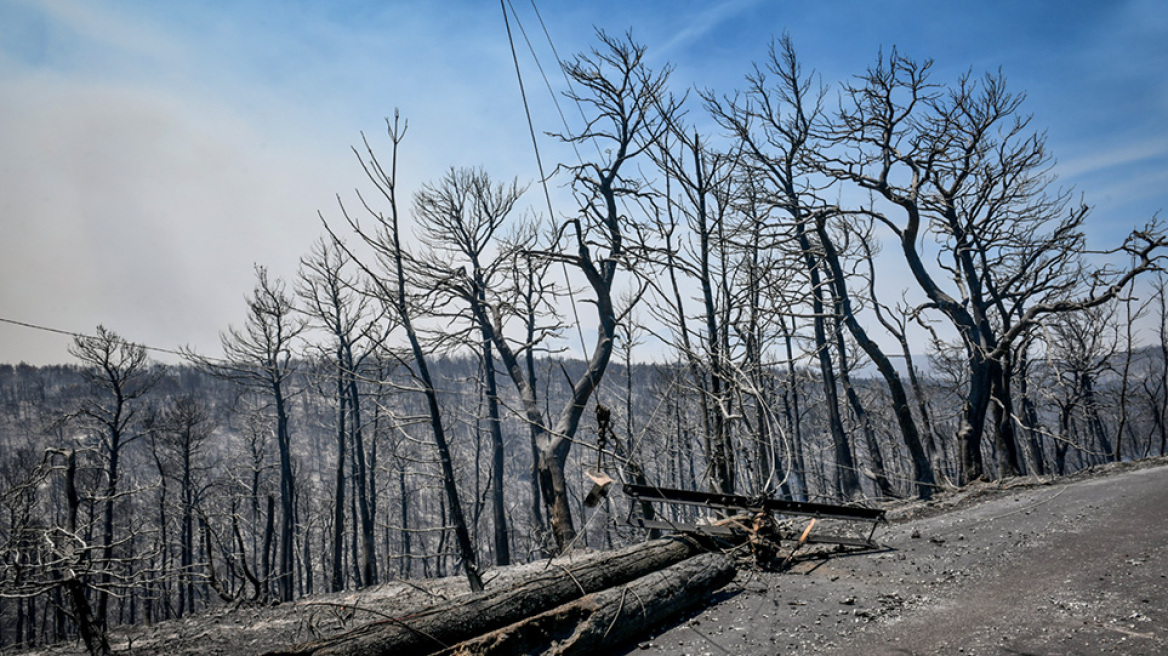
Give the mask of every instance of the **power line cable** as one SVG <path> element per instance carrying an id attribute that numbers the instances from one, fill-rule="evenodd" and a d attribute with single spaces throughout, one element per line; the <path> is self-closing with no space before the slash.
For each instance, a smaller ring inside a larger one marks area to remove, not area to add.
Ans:
<path id="1" fill-rule="evenodd" d="M 511 1 L 507 0 L 517 25 L 538 70 L 560 118 L 566 134 L 570 132 L 571 128 L 561 105 L 542 64 Z M 532 5 L 535 11 L 557 64 L 563 74 L 568 90 L 572 89 L 571 80 L 564 71 L 562 62 L 538 11 L 533 0 Z M 579 163 L 584 164 L 576 141 L 569 141 Z M 586 116 L 578 100 L 576 100 L 576 105 L 582 119 L 586 120 Z M 591 140 L 599 155 L 601 154 L 599 146 L 595 140 Z"/>
<path id="2" fill-rule="evenodd" d="M 66 336 L 76 339 L 88 339 L 92 340 L 101 339 L 92 335 L 55 328 L 45 326 L 11 319 L 0 317 L 0 323 L 4 323 L 17 326 L 44 332 Z M 142 347 L 146 350 L 156 352 L 163 353 L 185 357 L 184 353 L 173 349 L 151 346 L 126 340 L 127 343 Z"/>
<path id="3" fill-rule="evenodd" d="M 500 0 L 501 8 L 521 94 L 540 177 L 541 184 L 549 212 L 549 220 L 554 220 L 555 215 L 547 183 L 547 177 L 544 169 L 525 88 L 523 81 L 507 10 L 507 0 Z M 561 261 L 569 296 L 583 355 L 586 361 L 590 356 L 584 337 L 574 294 L 565 263 Z M 515 14 L 516 22 L 519 23 L 518 15 Z"/>
<path id="4" fill-rule="evenodd" d="M 540 24 L 546 40 L 551 50 L 563 77 L 566 85 L 569 90 L 574 89 L 570 77 L 566 71 L 563 62 L 553 41 L 549 31 L 536 5 L 535 0 L 530 0 L 533 9 Z M 582 119 L 587 123 L 587 116 L 579 99 L 573 93 L 572 98 Z M 591 139 L 592 142 L 597 151 L 598 156 L 603 154 L 596 139 Z M 549 91 L 553 96 L 553 100 L 555 100 L 555 95 L 545 74 L 544 79 Z M 562 111 L 560 111 L 560 115 L 566 130 L 570 128 Z M 577 149 L 577 157 L 581 164 L 583 161 Z M 559 104 L 556 100 L 557 109 L 559 109 Z M 542 66 L 540 68 L 541 73 L 543 73 Z M 574 142 L 572 147 L 576 148 Z"/>

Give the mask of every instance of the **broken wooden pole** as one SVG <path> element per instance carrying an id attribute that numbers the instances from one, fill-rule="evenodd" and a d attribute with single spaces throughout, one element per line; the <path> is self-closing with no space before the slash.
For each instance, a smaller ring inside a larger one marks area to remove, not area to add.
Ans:
<path id="1" fill-rule="evenodd" d="M 431 654 L 598 591 L 621 585 L 689 558 L 701 550 L 696 541 L 684 538 L 665 538 L 635 545 L 611 552 L 599 552 L 574 560 L 552 561 L 547 567 L 524 579 L 508 586 L 465 595 L 406 616 L 378 621 L 341 634 L 271 652 L 266 656 L 394 656 Z"/>
<path id="2" fill-rule="evenodd" d="M 659 571 L 650 573 L 629 583 L 597 592 L 465 642 L 440 653 L 444 656 L 502 656 L 512 654 L 544 654 L 562 656 L 605 653 L 617 646 L 638 638 L 674 620 L 693 607 L 707 603 L 712 593 L 732 581 L 736 571 L 732 562 L 723 554 L 698 555 Z"/>

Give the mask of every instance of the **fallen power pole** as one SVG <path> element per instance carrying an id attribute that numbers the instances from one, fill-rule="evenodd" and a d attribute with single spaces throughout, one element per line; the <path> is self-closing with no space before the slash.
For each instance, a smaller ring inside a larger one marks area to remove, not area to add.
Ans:
<path id="1" fill-rule="evenodd" d="M 601 653 L 606 649 L 633 640 L 676 619 L 690 609 L 707 603 L 713 593 L 734 579 L 736 570 L 731 560 L 722 554 L 709 553 L 695 556 L 625 584 L 594 593 L 458 645 L 442 654 L 453 656 L 499 656 L 515 654 L 544 654 L 552 656 L 572 656 Z"/>
<path id="2" fill-rule="evenodd" d="M 271 652 L 267 656 L 326 656 L 428 655 L 449 650 L 458 644 L 577 600 L 588 595 L 625 584 L 683 561 L 701 552 L 699 545 L 692 539 L 673 537 L 646 542 L 610 552 L 598 552 L 573 562 L 549 563 L 547 567 L 516 583 L 498 589 L 468 594 L 403 617 L 378 621 L 341 634 Z"/>

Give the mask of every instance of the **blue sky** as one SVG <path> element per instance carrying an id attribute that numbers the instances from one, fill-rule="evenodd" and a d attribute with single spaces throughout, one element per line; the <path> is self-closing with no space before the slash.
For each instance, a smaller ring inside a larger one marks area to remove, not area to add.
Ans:
<path id="1" fill-rule="evenodd" d="M 167 348 L 186 345 L 217 354 L 219 331 L 241 321 L 257 263 L 287 278 L 321 231 L 316 211 L 335 217 L 336 193 L 348 198 L 362 175 L 349 148 L 366 132 L 376 143 L 395 107 L 411 122 L 402 155 L 402 183 L 406 193 L 452 166 L 483 165 L 496 177 L 532 180 L 536 174 L 499 2 L 446 2 L 174 2 L 0 0 L 0 318 L 87 333 L 100 323 L 132 340 Z M 564 57 L 592 46 L 595 28 L 631 33 L 648 47 L 653 65 L 674 64 L 673 89 L 696 86 L 731 93 L 774 37 L 789 32 L 805 64 L 831 85 L 864 71 L 882 47 L 936 62 L 934 79 L 945 83 L 965 71 L 1004 71 L 1014 91 L 1026 91 L 1035 127 L 1046 130 L 1061 184 L 1072 187 L 1097 209 L 1089 227 L 1094 245 L 1107 246 L 1168 204 L 1168 4 L 1155 0 L 1100 2 L 752 2 L 537 2 L 555 48 Z M 0 322 L 0 362 L 67 363 L 66 338 Z M 512 24 L 538 131 L 559 130 L 558 116 L 516 24 Z M 564 86 L 530 0 L 511 1 L 557 93 Z M 545 138 L 549 158 L 560 151 Z"/>

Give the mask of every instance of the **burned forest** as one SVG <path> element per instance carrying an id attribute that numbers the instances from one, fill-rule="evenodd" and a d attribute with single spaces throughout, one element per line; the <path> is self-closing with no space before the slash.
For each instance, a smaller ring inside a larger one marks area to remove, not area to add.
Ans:
<path id="1" fill-rule="evenodd" d="M 634 37 L 597 31 L 594 47 L 561 62 L 568 88 L 561 99 L 581 115 L 551 136 L 577 158 L 543 162 L 539 180 L 459 165 L 414 188 L 401 182 L 422 144 L 411 143 L 410 117 L 397 115 L 355 139 L 356 189 L 319 211 L 322 237 L 306 247 L 298 276 L 282 280 L 260 265 L 239 324 L 223 328 L 221 354 L 182 349 L 161 357 L 104 326 L 73 338 L 71 365 L 0 365 L 0 651 L 75 640 L 93 655 L 117 653 L 110 631 L 228 609 L 255 609 L 401 582 L 460 576 L 469 591 L 408 627 L 385 620 L 378 635 L 345 634 L 352 647 L 292 640 L 272 653 L 374 653 L 389 630 L 424 654 L 463 643 L 460 653 L 538 653 L 550 625 L 585 617 L 560 654 L 636 637 L 622 594 L 599 602 L 591 596 L 635 579 L 644 598 L 702 601 L 734 575 L 731 567 L 668 529 L 726 519 L 735 506 L 792 509 L 854 508 L 850 519 L 876 520 L 883 503 L 938 495 L 1019 475 L 1062 476 L 1097 465 L 1165 455 L 1168 442 L 1168 281 L 1161 270 L 1168 240 L 1154 217 L 1137 217 L 1113 243 L 1088 243 L 1091 209 L 1055 180 L 1042 126 L 1000 71 L 940 80 L 929 61 L 887 51 L 845 81 L 828 82 L 802 64 L 791 38 L 778 38 L 735 88 L 689 90 Z M 583 564 L 531 569 L 534 601 L 491 587 L 506 571 L 560 558 L 584 558 Z M 659 490 L 706 495 L 699 504 L 660 503 Z"/>

